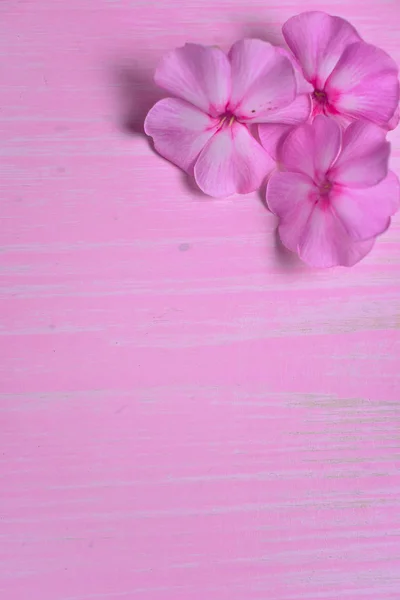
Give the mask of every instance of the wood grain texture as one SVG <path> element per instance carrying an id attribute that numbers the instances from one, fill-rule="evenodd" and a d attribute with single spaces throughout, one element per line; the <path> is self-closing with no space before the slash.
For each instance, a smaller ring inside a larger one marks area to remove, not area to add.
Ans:
<path id="1" fill-rule="evenodd" d="M 160 94 L 150 81 L 155 65 L 164 51 L 190 40 L 227 47 L 240 36 L 253 35 L 280 43 L 280 26 L 291 14 L 316 7 L 350 19 L 368 42 L 380 45 L 400 63 L 400 6 L 398 0 L 303 3 L 298 0 L 185 0 L 37 0 L 3 0 L 0 5 L 0 186 L 1 199 L 0 306 L 0 598 L 14 600 L 400 600 L 400 217 L 367 259 L 352 270 L 311 271 L 280 249 L 275 236 L 276 219 L 265 210 L 258 194 L 224 200 L 206 199 L 170 164 L 155 155 L 142 133 L 143 116 Z M 400 133 L 390 134 L 393 145 L 392 168 L 400 174 Z"/>

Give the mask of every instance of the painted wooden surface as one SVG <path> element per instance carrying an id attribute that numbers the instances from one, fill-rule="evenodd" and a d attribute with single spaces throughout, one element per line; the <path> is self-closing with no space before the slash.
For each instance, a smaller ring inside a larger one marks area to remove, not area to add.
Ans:
<path id="1" fill-rule="evenodd" d="M 289 16 L 305 8 L 320 8 L 351 19 L 366 40 L 382 46 L 400 63 L 400 0 L 303 3 L 298 0 L 216 0 L 25 0 L 2 0 L 0 7 L 0 181 L 1 203 L 0 383 L 0 597 L 5 600 L 396 600 L 400 599 L 400 217 L 364 262 L 350 270 L 311 271 L 281 250 L 275 239 L 275 218 L 264 209 L 258 194 L 218 201 L 203 197 L 174 167 L 154 154 L 141 132 L 143 116 L 160 94 L 151 84 L 151 73 L 163 52 L 188 40 L 226 46 L 245 34 L 280 42 L 280 26 Z M 400 173 L 400 132 L 393 132 L 392 168 Z"/>

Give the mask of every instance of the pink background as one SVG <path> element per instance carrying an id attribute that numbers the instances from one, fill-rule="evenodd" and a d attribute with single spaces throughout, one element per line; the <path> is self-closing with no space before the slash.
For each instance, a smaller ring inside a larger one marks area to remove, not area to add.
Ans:
<path id="1" fill-rule="evenodd" d="M 140 131 L 146 110 L 161 95 L 151 84 L 151 74 L 162 53 L 189 40 L 227 47 L 240 36 L 253 35 L 280 42 L 280 24 L 306 6 L 299 0 L 184 0 L 41 0 L 2 0 L 0 7 L 0 169 L 1 215 L 0 372 L 0 597 L 5 600 L 396 600 L 400 599 L 400 217 L 364 262 L 350 270 L 311 271 L 276 245 L 274 217 L 265 210 L 258 194 L 216 201 L 200 195 L 180 171 L 154 154 Z M 351 19 L 367 41 L 383 46 L 400 63 L 400 0 L 307 3 Z M 400 175 L 400 130 L 393 133 L 392 168 Z"/>

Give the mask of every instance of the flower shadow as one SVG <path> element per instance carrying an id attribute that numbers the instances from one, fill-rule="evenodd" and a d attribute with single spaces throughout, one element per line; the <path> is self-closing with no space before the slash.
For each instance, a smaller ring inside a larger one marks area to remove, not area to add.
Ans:
<path id="1" fill-rule="evenodd" d="M 119 122 L 123 131 L 132 135 L 145 135 L 144 130 L 144 121 L 148 112 L 153 105 L 165 95 L 163 91 L 157 88 L 153 80 L 153 69 L 144 70 L 130 66 L 125 66 L 114 67 L 113 72 L 114 81 L 119 93 Z"/>
<path id="2" fill-rule="evenodd" d="M 152 139 L 147 137 L 144 131 L 144 123 L 147 113 L 154 104 L 167 95 L 164 90 L 157 88 L 153 80 L 154 68 L 145 69 L 137 68 L 130 66 L 123 65 L 114 68 L 112 73 L 115 85 L 119 93 L 118 96 L 119 108 L 118 121 L 122 130 L 130 135 L 143 136 L 147 141 L 152 150 L 156 152 Z M 182 173 L 182 183 L 191 194 L 204 198 L 207 196 L 200 190 L 195 181 L 193 176 L 186 173 Z M 176 168 L 172 164 L 170 168 Z M 162 156 L 159 158 L 165 160 Z"/>
<path id="3" fill-rule="evenodd" d="M 182 171 L 182 183 L 191 194 L 198 197 L 202 198 L 204 201 L 211 198 L 208 196 L 199 188 L 193 175 Z"/>
<path id="4" fill-rule="evenodd" d="M 288 250 L 283 244 L 281 240 L 279 235 L 278 226 L 274 229 L 275 254 L 275 258 L 278 266 L 284 271 L 292 273 L 296 272 L 298 273 L 305 270 L 305 266 L 304 265 L 296 254 Z"/>
<path id="5" fill-rule="evenodd" d="M 258 22 L 251 22 L 244 24 L 241 30 L 241 36 L 245 38 L 254 38 L 262 40 L 270 43 L 276 46 L 285 46 L 285 42 L 283 36 L 281 32 L 281 25 L 274 26 L 273 24 L 263 25 Z"/>

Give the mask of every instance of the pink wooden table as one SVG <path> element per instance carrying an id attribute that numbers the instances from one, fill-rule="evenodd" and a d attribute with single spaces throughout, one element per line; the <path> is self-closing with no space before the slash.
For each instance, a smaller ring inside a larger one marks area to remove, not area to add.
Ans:
<path id="1" fill-rule="evenodd" d="M 189 40 L 228 47 L 237 37 L 253 35 L 280 42 L 280 25 L 293 13 L 316 7 L 351 19 L 366 40 L 382 46 L 400 63 L 400 0 L 319 2 L 246 0 L 91 0 L 1 0 L 0 11 L 1 364 L 0 369 L 0 599 L 5 600 L 396 600 L 400 599 L 400 216 L 366 260 L 351 270 L 311 271 L 278 248 L 274 234 L 276 219 L 264 209 L 258 194 L 216 201 L 200 195 L 175 167 L 155 155 L 140 130 L 145 112 L 160 95 L 151 82 L 152 71 L 163 52 Z M 391 134 L 393 146 L 392 168 L 400 174 L 400 130 Z"/>

